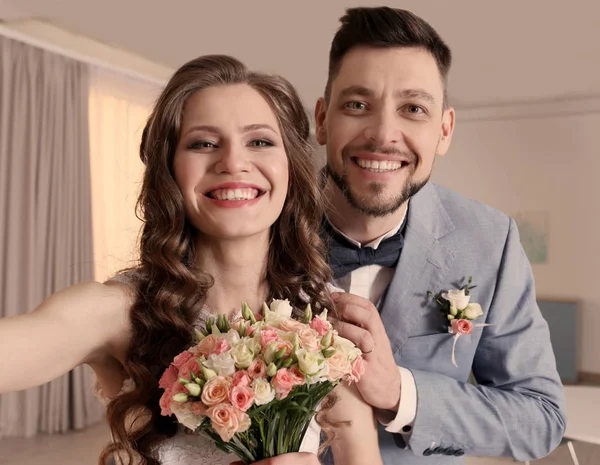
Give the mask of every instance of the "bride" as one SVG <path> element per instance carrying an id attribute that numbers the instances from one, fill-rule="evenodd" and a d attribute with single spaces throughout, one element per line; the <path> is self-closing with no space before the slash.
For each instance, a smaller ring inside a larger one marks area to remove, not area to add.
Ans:
<path id="1" fill-rule="evenodd" d="M 204 56 L 187 63 L 176 72 L 160 96 L 144 130 L 140 153 L 146 168 L 138 204 L 144 224 L 140 240 L 138 266 L 104 283 L 89 282 L 75 285 L 49 297 L 34 312 L 0 321 L 0 350 L 14 355 L 0 357 L 0 393 L 24 389 L 50 381 L 81 364 L 89 364 L 97 376 L 96 394 L 107 404 L 107 416 L 114 441 L 101 453 L 100 464 L 116 456 L 119 462 L 155 465 L 224 465 L 239 459 L 233 455 L 225 455 L 204 437 L 185 433 L 173 418 L 160 415 L 158 379 L 175 355 L 191 345 L 194 327 L 199 327 L 208 316 L 221 313 L 235 319 L 244 300 L 255 310 L 272 298 L 289 298 L 297 308 L 304 308 L 303 295 L 319 307 L 333 309 L 328 286 L 330 275 L 318 233 L 323 213 L 309 142 L 309 122 L 295 89 L 283 78 L 248 71 L 238 60 L 224 56 Z M 372 409 L 351 389 L 340 385 L 336 390 L 339 399 L 320 422 L 333 432 L 332 451 L 337 464 L 381 464 Z M 314 420 L 299 453 L 283 455 L 267 463 L 294 465 L 318 464 L 319 426 Z M 335 426 L 350 420 L 350 426 Z"/>

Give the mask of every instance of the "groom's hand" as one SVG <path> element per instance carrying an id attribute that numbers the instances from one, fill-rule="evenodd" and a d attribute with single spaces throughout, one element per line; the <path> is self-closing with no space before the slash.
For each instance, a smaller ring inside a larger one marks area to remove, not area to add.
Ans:
<path id="1" fill-rule="evenodd" d="M 332 318 L 332 324 L 341 336 L 352 341 L 362 350 L 365 363 L 365 373 L 357 385 L 358 389 L 364 400 L 372 406 L 379 409 L 397 411 L 400 402 L 401 382 L 400 374 L 393 356 L 390 343 L 378 311 L 371 301 L 362 297 L 346 293 L 333 293 L 332 296 L 338 313 L 337 318 Z"/>
<path id="2" fill-rule="evenodd" d="M 311 453 L 301 452 L 303 453 L 289 453 L 255 462 L 251 465 L 319 465 L 320 463 L 316 455 Z M 229 464 L 232 465 L 243 465 L 243 462 L 240 461 Z"/>

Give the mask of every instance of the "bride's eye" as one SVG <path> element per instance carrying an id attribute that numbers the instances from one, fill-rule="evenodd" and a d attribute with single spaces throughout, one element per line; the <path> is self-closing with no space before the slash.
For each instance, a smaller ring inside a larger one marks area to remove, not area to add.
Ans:
<path id="1" fill-rule="evenodd" d="M 188 149 L 193 150 L 208 149 L 212 149 L 218 147 L 213 143 L 209 141 L 197 141 L 188 145 Z"/>
<path id="2" fill-rule="evenodd" d="M 250 146 L 255 147 L 269 147 L 274 145 L 271 141 L 264 139 L 258 139 L 256 140 L 252 140 L 249 144 Z"/>

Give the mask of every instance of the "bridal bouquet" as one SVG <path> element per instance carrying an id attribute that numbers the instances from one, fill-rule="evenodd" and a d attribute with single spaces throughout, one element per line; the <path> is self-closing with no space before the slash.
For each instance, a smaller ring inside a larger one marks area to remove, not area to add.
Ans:
<path id="1" fill-rule="evenodd" d="M 175 415 L 178 421 L 192 431 L 210 437 L 221 451 L 234 453 L 247 463 L 290 452 L 298 452 L 307 429 L 320 403 L 339 382 L 345 381 L 349 383 L 358 381 L 364 372 L 362 353 L 352 342 L 339 336 L 327 320 L 327 310 L 313 317 L 310 304 L 306 307 L 302 320 L 292 318 L 292 307 L 287 300 L 273 300 L 270 307 L 264 304 L 262 315 L 255 315 L 246 303 L 242 304 L 242 317 L 230 324 L 224 315 L 209 319 L 201 331 L 196 330 L 197 344 L 177 356 L 161 377 L 159 385 L 164 391 L 160 403 L 163 415 Z"/>

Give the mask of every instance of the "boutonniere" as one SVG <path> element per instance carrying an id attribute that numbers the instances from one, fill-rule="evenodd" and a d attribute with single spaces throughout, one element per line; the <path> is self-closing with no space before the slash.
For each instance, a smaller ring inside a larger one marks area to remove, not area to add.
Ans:
<path id="1" fill-rule="evenodd" d="M 473 321 L 483 315 L 483 311 L 481 307 L 478 303 L 470 302 L 471 297 L 470 290 L 478 286 L 472 284 L 472 277 L 468 277 L 468 283 L 459 289 L 454 289 L 442 292 L 437 295 L 428 290 L 428 295 L 434 299 L 438 304 L 442 312 L 449 321 L 448 332 L 454 334 L 454 338 L 452 350 L 452 362 L 454 366 L 458 367 L 455 358 L 455 350 L 456 344 L 459 338 L 464 335 L 471 335 L 473 328 L 489 326 L 490 324 L 483 323 L 473 324 Z"/>

